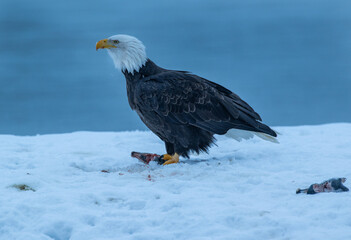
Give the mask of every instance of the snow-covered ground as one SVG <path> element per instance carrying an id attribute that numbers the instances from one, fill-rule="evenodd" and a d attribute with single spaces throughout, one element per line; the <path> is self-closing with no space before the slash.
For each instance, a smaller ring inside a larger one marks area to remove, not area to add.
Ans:
<path id="1" fill-rule="evenodd" d="M 150 132 L 121 132 L 111 133 L 79 132 L 67 134 L 22 137 L 6 135 L 0 135 L 0 240 L 22 239 L 33 240 L 148 239 L 326 239 L 351 239 L 351 192 L 335 193 L 322 193 L 314 195 L 295 194 L 295 190 L 332 177 L 351 177 L 351 124 L 330 124 L 320 126 L 278 127 L 280 144 L 275 144 L 256 139 L 238 143 L 234 140 L 218 136 L 218 146 L 212 148 L 209 155 L 192 156 L 190 160 L 182 159 L 182 163 L 165 166 L 153 164 L 147 166 L 130 157 L 130 151 L 165 153 L 163 143 Z M 14 187 L 23 184 L 32 189 L 25 191 Z M 351 179 L 344 184 L 350 188 Z"/>

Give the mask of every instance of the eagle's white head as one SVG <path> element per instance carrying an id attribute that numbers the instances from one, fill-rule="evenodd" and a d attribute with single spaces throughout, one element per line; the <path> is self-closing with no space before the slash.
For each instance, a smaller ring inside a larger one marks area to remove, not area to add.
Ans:
<path id="1" fill-rule="evenodd" d="M 109 54 L 114 61 L 115 67 L 123 71 L 126 70 L 130 73 L 137 71 L 146 63 L 147 59 L 145 48 L 142 42 L 133 36 L 125 35 L 119 34 L 121 35 L 115 35 L 108 38 L 100 40 L 96 45 L 96 50 L 101 49 L 107 48 Z"/>

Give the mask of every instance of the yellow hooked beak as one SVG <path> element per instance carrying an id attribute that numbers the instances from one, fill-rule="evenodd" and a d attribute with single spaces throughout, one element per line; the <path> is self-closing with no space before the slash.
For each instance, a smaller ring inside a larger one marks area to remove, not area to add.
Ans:
<path id="1" fill-rule="evenodd" d="M 100 49 L 100 48 L 104 49 L 105 48 L 117 48 L 117 47 L 111 44 L 110 45 L 108 39 L 103 39 L 99 41 L 98 41 L 96 45 L 96 50 Z"/>

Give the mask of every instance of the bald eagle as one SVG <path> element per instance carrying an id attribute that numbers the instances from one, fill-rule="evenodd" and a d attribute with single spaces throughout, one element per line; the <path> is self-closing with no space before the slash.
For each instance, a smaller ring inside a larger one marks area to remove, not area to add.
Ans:
<path id="1" fill-rule="evenodd" d="M 125 77 L 126 81 L 128 100 L 131 108 L 135 110 L 146 126 L 164 142 L 167 153 L 162 156 L 166 164 L 177 163 L 180 156 L 189 157 L 189 152 L 207 152 L 209 148 L 215 141 L 214 134 L 227 135 L 237 140 L 248 139 L 256 135 L 266 140 L 276 142 L 276 132 L 262 122 L 261 117 L 244 101 L 240 97 L 223 86 L 188 72 L 164 69 L 158 66 L 146 56 L 145 46 L 137 38 L 126 35 L 115 35 L 96 43 L 96 49 L 107 49 L 113 61 L 116 68 L 121 70 Z"/>

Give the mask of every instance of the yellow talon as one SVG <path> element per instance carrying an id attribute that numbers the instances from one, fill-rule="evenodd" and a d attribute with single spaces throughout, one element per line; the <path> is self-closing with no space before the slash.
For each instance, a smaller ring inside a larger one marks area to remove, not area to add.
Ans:
<path id="1" fill-rule="evenodd" d="M 163 165 L 173 164 L 174 163 L 178 163 L 179 161 L 179 156 L 176 152 L 175 154 L 171 156 L 167 154 L 165 154 L 163 159 L 166 160 L 167 160 Z M 170 157 L 170 159 L 166 159 L 165 156 Z"/>
<path id="2" fill-rule="evenodd" d="M 162 159 L 166 161 L 172 159 L 172 156 L 168 154 L 164 154 L 162 158 Z"/>

